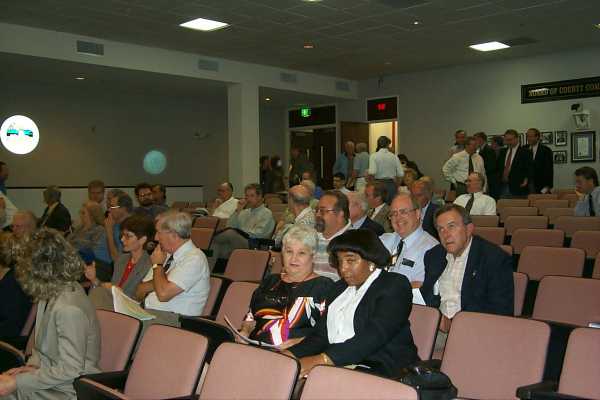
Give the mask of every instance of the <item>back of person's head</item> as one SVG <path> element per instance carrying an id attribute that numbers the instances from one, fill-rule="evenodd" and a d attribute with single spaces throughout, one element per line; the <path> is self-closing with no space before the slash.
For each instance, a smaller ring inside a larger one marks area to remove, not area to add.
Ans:
<path id="1" fill-rule="evenodd" d="M 338 268 L 339 262 L 337 255 L 338 252 L 350 252 L 358 254 L 361 258 L 372 263 L 377 267 L 381 268 L 390 265 L 391 259 L 391 255 L 373 231 L 366 229 L 358 229 L 354 230 L 348 230 L 330 241 L 327 248 L 329 255 L 330 263 L 333 267 Z"/>
<path id="2" fill-rule="evenodd" d="M 50 204 L 60 202 L 61 198 L 61 191 L 59 187 L 55 185 L 51 185 L 46 188 L 43 192 L 43 196 L 45 201 Z"/>
<path id="3" fill-rule="evenodd" d="M 0 267 L 3 267 L 13 269 L 17 262 L 19 255 L 22 250 L 23 246 L 25 242 L 17 239 L 12 233 L 8 232 L 0 232 Z"/>
<path id="4" fill-rule="evenodd" d="M 293 187 L 289 191 L 289 196 L 293 203 L 297 205 L 305 206 L 309 205 L 312 198 L 312 192 L 306 187 L 302 185 L 298 185 Z"/>
<path id="5" fill-rule="evenodd" d="M 368 148 L 367 144 L 363 142 L 360 142 L 356 144 L 356 151 L 357 153 L 366 152 Z"/>
<path id="6" fill-rule="evenodd" d="M 305 187 L 310 191 L 311 197 L 313 196 L 316 189 L 315 183 L 313 181 L 309 180 L 302 180 L 299 184 Z"/>
<path id="7" fill-rule="evenodd" d="M 161 230 L 169 231 L 174 233 L 182 239 L 185 240 L 189 239 L 191 237 L 192 221 L 191 216 L 187 213 L 173 210 L 162 213 L 158 218 L 158 222 L 157 227 Z"/>
<path id="8" fill-rule="evenodd" d="M 390 146 L 391 142 L 391 140 L 386 136 L 380 136 L 377 140 L 377 150 L 384 148 L 386 148 L 386 149 Z"/>
<path id="9" fill-rule="evenodd" d="M 116 203 L 119 207 L 124 208 L 130 214 L 133 210 L 133 202 L 130 196 L 126 193 L 121 191 L 121 193 L 117 195 L 117 203 Z"/>
<path id="10" fill-rule="evenodd" d="M 599 186 L 599 182 L 598 175 L 595 169 L 591 167 L 587 166 L 579 168 L 575 171 L 575 176 L 578 177 L 582 177 L 587 180 L 592 180 L 594 185 L 595 186 Z"/>

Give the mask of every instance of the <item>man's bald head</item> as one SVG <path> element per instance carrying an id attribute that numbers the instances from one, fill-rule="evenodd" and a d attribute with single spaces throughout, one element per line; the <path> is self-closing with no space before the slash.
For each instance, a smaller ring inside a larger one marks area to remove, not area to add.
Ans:
<path id="1" fill-rule="evenodd" d="M 312 195 L 310 191 L 306 186 L 302 185 L 296 185 L 289 189 L 289 197 L 291 201 L 295 204 L 299 206 L 309 206 Z"/>
<path id="2" fill-rule="evenodd" d="M 231 183 L 227 182 L 224 182 L 218 186 L 217 190 L 217 194 L 219 198 L 223 201 L 226 201 L 232 196 L 233 192 L 233 187 Z"/>

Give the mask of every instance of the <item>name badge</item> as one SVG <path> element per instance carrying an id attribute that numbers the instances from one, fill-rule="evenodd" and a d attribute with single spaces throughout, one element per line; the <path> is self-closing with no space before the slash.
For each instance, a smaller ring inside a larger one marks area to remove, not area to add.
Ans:
<path id="1" fill-rule="evenodd" d="M 412 268 L 414 266 L 415 262 L 411 260 L 404 258 L 403 259 L 401 264 Z"/>

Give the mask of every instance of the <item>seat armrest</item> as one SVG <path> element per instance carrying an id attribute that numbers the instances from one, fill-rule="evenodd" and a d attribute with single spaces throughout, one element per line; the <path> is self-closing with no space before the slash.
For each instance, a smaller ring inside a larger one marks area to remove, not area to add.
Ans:
<path id="1" fill-rule="evenodd" d="M 431 359 L 429 360 L 422 360 L 417 363 L 419 365 L 433 369 L 440 370 L 441 366 L 441 360 L 437 359 Z"/>
<path id="2" fill-rule="evenodd" d="M 213 354 L 219 345 L 225 342 L 235 342 L 234 334 L 229 329 L 229 328 L 214 321 L 197 317 L 180 317 L 181 328 L 183 329 L 203 335 L 209 339 L 208 347 L 206 357 L 206 362 L 209 364 Z"/>
<path id="3" fill-rule="evenodd" d="M 78 399 L 95 400 L 125 400 L 129 398 L 121 392 L 117 390 L 104 385 L 94 380 L 83 377 L 81 377 L 75 381 L 73 385 L 75 389 Z"/>
<path id="4" fill-rule="evenodd" d="M 556 392 L 550 392 L 543 391 L 539 392 L 534 392 L 533 395 L 532 400 L 588 400 L 583 398 L 575 396 L 568 395 Z"/>
<path id="5" fill-rule="evenodd" d="M 129 370 L 122 370 L 124 371 L 107 372 L 103 373 L 83 375 L 79 379 L 85 378 L 101 384 L 110 388 L 118 390 L 123 390 L 128 376 Z"/>
<path id="6" fill-rule="evenodd" d="M 559 385 L 553 381 L 543 381 L 538 383 L 522 386 L 517 388 L 516 394 L 520 399 L 525 400 L 531 400 L 534 393 L 537 392 L 548 392 L 555 391 Z"/>

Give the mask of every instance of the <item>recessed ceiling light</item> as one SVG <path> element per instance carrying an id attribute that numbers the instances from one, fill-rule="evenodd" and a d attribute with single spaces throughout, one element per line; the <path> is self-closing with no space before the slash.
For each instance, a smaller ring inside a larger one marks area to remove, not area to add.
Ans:
<path id="1" fill-rule="evenodd" d="M 222 22 L 202 18 L 198 18 L 193 20 L 180 24 L 181 27 L 208 32 L 208 31 L 212 31 L 224 28 L 230 25 L 229 24 Z"/>
<path id="2" fill-rule="evenodd" d="M 314 47 L 315 47 L 313 43 L 307 42 L 305 44 L 304 42 L 303 48 L 306 49 L 314 49 Z"/>
<path id="3" fill-rule="evenodd" d="M 269 97 L 265 97 L 265 101 L 269 102 L 270 100 L 271 102 L 271 98 Z"/>
<path id="4" fill-rule="evenodd" d="M 490 42 L 472 45 L 468 46 L 471 48 L 478 51 L 484 51 L 484 52 L 497 50 L 509 48 L 510 46 L 507 45 L 503 43 L 495 41 L 491 42 Z"/>
<path id="5" fill-rule="evenodd" d="M 415 20 L 414 22 L 413 20 L 413 25 L 417 25 L 421 24 L 421 22 L 417 20 Z"/>
<path id="6" fill-rule="evenodd" d="M 77 76 L 79 77 L 75 77 L 76 80 L 85 80 L 85 77 Z"/>

